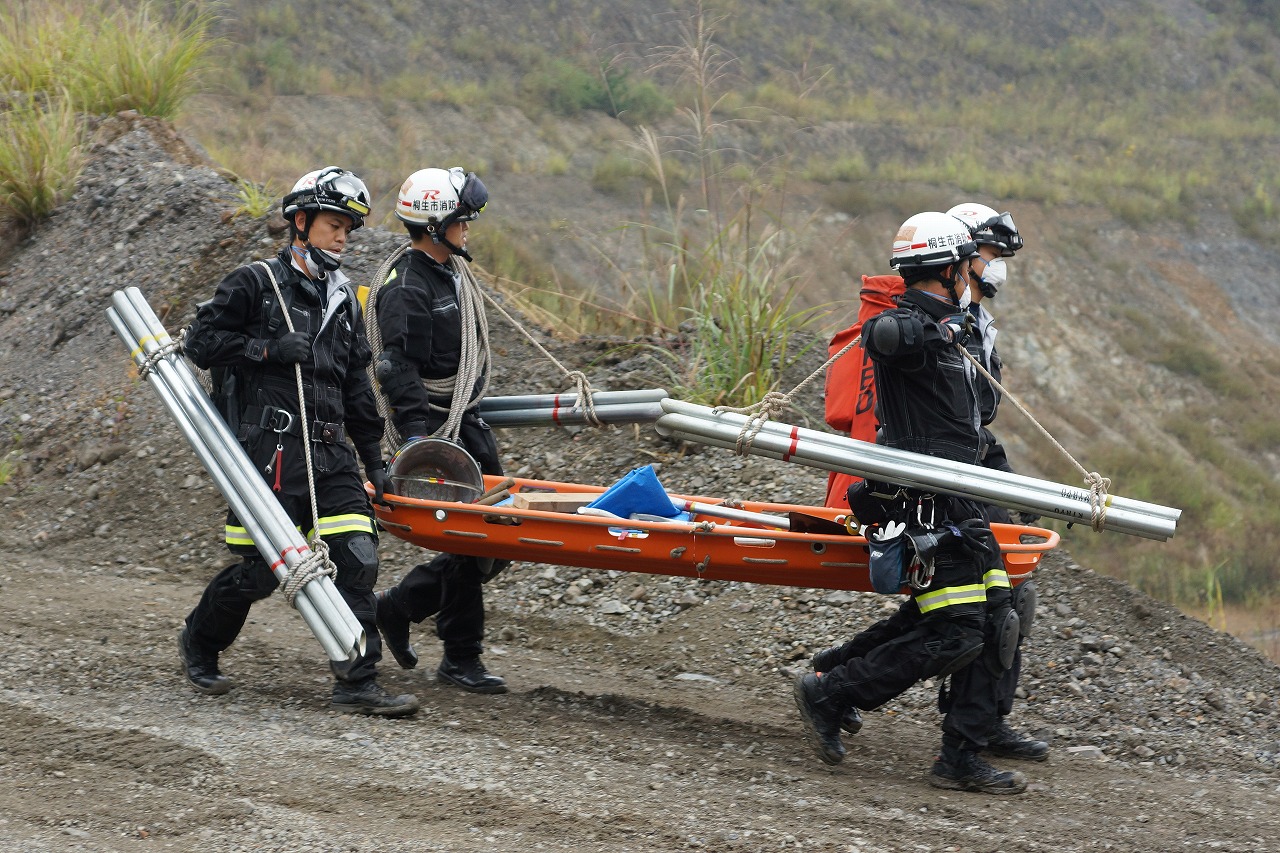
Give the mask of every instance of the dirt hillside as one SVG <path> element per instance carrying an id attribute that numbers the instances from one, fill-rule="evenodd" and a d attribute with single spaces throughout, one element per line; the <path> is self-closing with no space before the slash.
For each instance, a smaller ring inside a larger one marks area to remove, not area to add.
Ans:
<path id="1" fill-rule="evenodd" d="M 353 718 L 327 710 L 329 680 L 320 647 L 278 596 L 260 605 L 223 662 L 237 689 L 223 698 L 196 697 L 178 676 L 174 637 L 207 579 L 227 560 L 219 539 L 223 502 L 145 383 L 140 383 L 103 316 L 112 290 L 137 284 L 173 331 L 184 324 L 224 270 L 269 252 L 279 241 L 265 223 L 231 218 L 231 186 L 165 127 L 123 118 L 104 123 L 76 197 L 36 234 L 0 260 L 0 450 L 11 471 L 0 491 L 0 597 L 7 615 L 0 623 L 0 849 L 8 851 L 628 851 L 878 851 L 1275 850 L 1280 831 L 1280 670 L 1254 650 L 1055 551 L 1039 568 L 1040 603 L 1014 722 L 1053 743 L 1049 762 L 1021 768 L 1033 781 L 1028 793 L 1010 800 L 938 791 L 923 781 L 939 739 L 935 684 L 923 684 L 871 715 L 841 766 L 827 769 L 802 742 L 787 682 L 815 650 L 855 631 L 897 603 L 883 596 L 722 583 L 520 564 L 488 586 L 488 663 L 512 684 L 510 695 L 477 698 L 432 680 L 438 645 L 428 623 L 414 635 L 424 662 L 416 672 L 383 667 L 385 684 L 420 696 L 422 712 L 402 722 Z M 647 428 L 505 430 L 498 436 L 509 472 L 605 485 L 636 465 L 652 461 L 671 490 L 799 503 L 820 502 L 823 477 L 811 470 L 666 442 Z M 602 342 L 559 344 L 543 339 L 563 365 L 587 370 L 596 388 L 655 387 L 663 380 L 643 358 Z M 555 368 L 509 327 L 495 320 L 495 393 L 530 393 L 567 388 Z M 368 276 L 399 235 L 362 230 L 346 265 L 354 278 Z M 398 579 L 424 553 L 384 535 L 383 583 Z"/>

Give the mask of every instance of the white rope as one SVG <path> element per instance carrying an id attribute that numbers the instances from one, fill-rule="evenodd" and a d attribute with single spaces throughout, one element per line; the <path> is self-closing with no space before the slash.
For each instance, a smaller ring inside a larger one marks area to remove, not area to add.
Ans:
<path id="1" fill-rule="evenodd" d="M 1097 533 L 1103 529 L 1106 519 L 1106 504 L 1111 483 L 1110 479 L 1102 476 L 1097 472 L 1090 472 L 1067 451 L 1015 396 L 1008 391 L 963 345 L 956 343 L 956 347 L 999 392 L 1005 397 L 1064 455 L 1083 477 L 1085 485 L 1089 488 L 1091 509 L 1091 527 Z"/>
<path id="2" fill-rule="evenodd" d="M 822 365 L 787 393 L 770 391 L 757 403 L 744 407 L 713 407 L 712 414 L 726 412 L 749 415 L 739 433 L 735 447 L 735 454 L 742 456 L 747 455 L 754 440 L 772 416 L 790 407 L 792 396 L 797 394 L 818 376 L 823 373 L 836 361 L 861 342 L 860 335 L 832 356 Z"/>
<path id="3" fill-rule="evenodd" d="M 565 377 L 574 383 L 577 400 L 572 410 L 584 410 L 586 422 L 595 427 L 604 427 L 605 423 L 596 415 L 592 389 L 589 380 L 582 371 L 570 370 L 563 365 L 512 315 L 504 309 L 500 303 L 487 293 L 483 293 L 485 300 L 493 307 L 545 357 L 558 368 Z"/>
<path id="4" fill-rule="evenodd" d="M 450 265 L 458 281 L 458 299 L 461 317 L 462 340 L 458 372 L 442 379 L 422 379 L 428 395 L 451 397 L 448 408 L 429 402 L 430 409 L 447 414 L 444 423 L 433 435 L 457 441 L 460 434 L 461 420 L 466 410 L 478 404 L 487 390 L 492 358 L 487 317 L 484 310 L 483 300 L 486 296 L 469 265 L 460 256 L 451 256 Z M 390 406 L 376 378 L 376 364 L 383 348 L 377 317 L 376 297 L 396 263 L 403 258 L 411 244 L 406 243 L 399 247 L 382 262 L 375 274 L 374 281 L 366 298 L 366 334 L 374 357 L 369 366 L 370 380 L 379 411 L 384 420 L 384 449 L 392 455 L 404 440 L 393 423 Z"/>
<path id="5" fill-rule="evenodd" d="M 293 569 L 284 586 L 284 593 L 289 604 L 294 607 L 297 593 L 310 581 L 321 575 L 336 576 L 336 565 L 329 559 L 327 545 L 320 536 L 319 529 L 318 509 L 304 387 L 300 363 L 294 363 L 294 369 L 299 405 L 299 414 L 311 507 L 313 531 L 309 544 L 313 553 L 302 559 Z M 257 261 L 265 270 L 275 292 L 289 332 L 295 331 L 290 315 L 290 310 L 284 299 L 278 282 L 269 264 L 263 261 Z M 277 463 L 283 465 L 282 459 Z"/>

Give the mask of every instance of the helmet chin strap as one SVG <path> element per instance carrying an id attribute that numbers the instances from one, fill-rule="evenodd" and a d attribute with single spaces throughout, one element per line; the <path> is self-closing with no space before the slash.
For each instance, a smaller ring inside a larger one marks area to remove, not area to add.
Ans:
<path id="1" fill-rule="evenodd" d="M 473 258 L 464 248 L 457 246 L 450 242 L 438 228 L 434 228 L 430 232 L 433 242 L 438 245 L 443 245 L 450 250 L 451 254 L 459 256 L 469 262 L 473 262 Z"/>
<path id="2" fill-rule="evenodd" d="M 332 253 L 314 246 L 308 240 L 306 243 L 308 254 L 312 261 L 320 268 L 324 271 L 335 271 L 341 267 L 341 253 Z"/>

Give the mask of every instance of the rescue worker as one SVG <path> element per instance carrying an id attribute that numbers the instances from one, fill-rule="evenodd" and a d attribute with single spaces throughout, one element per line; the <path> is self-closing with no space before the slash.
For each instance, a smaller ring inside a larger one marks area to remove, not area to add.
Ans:
<path id="1" fill-rule="evenodd" d="M 335 586 L 367 634 L 366 652 L 354 662 L 330 663 L 335 678 L 330 707 L 340 711 L 394 717 L 415 713 L 419 702 L 411 695 L 391 695 L 376 682 L 376 664 L 381 656 L 374 615 L 374 591 L 378 570 L 375 525 L 356 455 L 380 495 L 387 479 L 380 450 L 383 428 L 367 371 L 371 357 L 355 292 L 339 267 L 350 232 L 362 226 L 370 210 L 368 190 L 356 174 L 331 166 L 305 174 L 282 200 L 282 211 L 290 229 L 290 244 L 272 259 L 239 267 L 222 280 L 211 300 L 200 305 L 184 342 L 185 354 L 200 368 L 212 368 L 222 376 L 219 396 L 225 418 L 292 521 L 303 531 L 312 531 L 314 517 L 301 426 L 308 423 L 318 530 L 336 567 Z M 239 519 L 229 512 L 225 529 L 226 546 L 241 558 L 212 579 L 178 637 L 185 677 L 198 692 L 212 695 L 227 694 L 232 684 L 219 670 L 219 655 L 236 639 L 254 602 L 267 598 L 280 583 Z M 305 407 L 300 405 L 295 368 L 301 368 Z"/>
<path id="2" fill-rule="evenodd" d="M 999 794 L 1025 791 L 1026 780 L 1021 773 L 996 771 L 979 756 L 996 715 L 995 679 L 971 678 L 973 661 L 1002 647 L 986 640 L 992 626 L 1010 623 L 1004 616 L 988 618 L 989 605 L 1007 616 L 1011 611 L 1008 579 L 980 504 L 961 498 L 928 495 L 885 484 L 867 484 L 870 492 L 893 495 L 883 506 L 886 521 L 915 522 L 909 541 L 924 572 L 912 577 L 911 594 L 880 635 L 881 642 L 860 655 L 796 678 L 794 696 L 807 732 L 823 762 L 840 763 L 845 753 L 839 730 L 847 708 L 873 710 L 924 679 L 951 676 L 950 700 L 943 722 L 942 748 L 928 778 L 934 786 Z M 890 261 L 907 286 L 897 305 L 866 321 L 861 339 L 873 362 L 882 443 L 895 448 L 977 465 L 984 452 L 973 367 L 958 349 L 972 333 L 973 321 L 969 313 L 971 260 L 979 251 L 966 226 L 952 215 L 931 211 L 912 216 L 899 228 Z"/>
<path id="3" fill-rule="evenodd" d="M 975 317 L 972 332 L 965 347 L 999 383 L 1002 363 L 995 348 L 996 330 L 991 313 L 981 304 L 984 299 L 993 299 L 1008 277 L 1003 258 L 1012 257 L 1024 244 L 1011 216 L 975 202 L 964 202 L 947 211 L 967 225 L 980 253 L 969 261 L 977 284 L 968 310 Z M 1011 595 L 1021 620 L 1012 665 L 1002 672 L 997 690 L 999 715 L 993 722 L 985 752 L 996 756 L 1037 761 L 1048 758 L 1048 743 L 1018 733 L 1005 721 L 1013 708 L 1020 671 L 1022 640 L 1029 634 L 1035 607 L 1035 584 L 1031 579 L 1016 587 Z M 876 622 L 843 645 L 820 651 L 813 656 L 814 670 L 823 672 L 851 658 L 860 657 L 889 637 L 895 636 L 904 629 L 897 616 Z M 980 464 L 993 469 L 1012 472 L 1005 450 L 988 427 L 996 415 L 1000 399 L 1000 391 L 981 375 L 975 378 L 986 452 Z M 840 418 L 866 432 L 871 425 L 858 423 L 862 413 L 847 410 L 853 405 L 850 396 L 828 395 L 828 420 Z M 1028 513 L 1013 513 L 996 505 L 983 505 L 989 522 L 1032 524 L 1038 518 Z M 881 283 L 890 279 L 889 277 L 864 278 L 863 307 L 881 304 L 884 287 L 869 291 L 874 299 L 868 304 L 868 283 Z M 857 708 L 850 706 L 841 722 L 842 730 L 856 735 L 863 722 Z M 844 408 L 832 411 L 833 401 L 843 401 Z M 947 693 L 940 689 L 940 704 L 947 702 Z M 902 279 L 895 278 L 899 285 L 895 290 L 900 294 Z M 843 490 L 839 500 L 846 501 Z M 991 612 L 1000 615 L 998 607 Z M 972 666 L 985 666 L 981 661 Z"/>
<path id="4" fill-rule="evenodd" d="M 450 414 L 462 409 L 456 440 L 478 463 L 483 474 L 503 474 L 492 429 L 479 417 L 478 406 L 487 385 L 489 361 L 485 313 L 476 282 L 463 262 L 472 260 L 466 249 L 469 228 L 488 201 L 488 191 L 476 175 L 455 167 L 422 169 L 407 177 L 398 194 L 396 214 L 409 232 L 410 246 L 372 297 L 382 346 L 376 365 L 377 381 L 390 407 L 395 428 L 405 441 L 444 433 Z M 397 585 L 377 593 L 377 622 L 389 650 L 403 668 L 414 668 L 419 660 L 410 640 L 410 626 L 434 614 L 444 653 L 435 673 L 438 680 L 470 692 L 488 694 L 507 693 L 506 682 L 482 664 L 484 624 L 483 584 L 508 566 L 508 561 L 440 553 L 427 563 L 414 566 Z M 478 365 L 469 375 L 463 365 Z"/>
<path id="5" fill-rule="evenodd" d="M 1006 258 L 1013 257 L 1024 243 L 1011 215 L 975 202 L 963 202 L 946 211 L 965 223 L 978 247 L 979 255 L 970 261 L 977 284 L 969 309 L 975 318 L 974 331 L 965 346 L 998 383 L 1002 377 L 1002 362 L 995 347 L 997 332 L 992 315 L 983 304 L 984 299 L 994 299 L 1007 278 Z M 1006 722 L 1012 711 L 1021 669 L 1021 643 L 1030 632 L 1036 599 L 1034 580 L 1026 580 L 1012 591 L 1013 604 L 1020 617 L 1012 665 L 1002 673 L 997 688 L 998 716 L 989 735 L 985 753 L 996 756 L 1035 761 L 1047 760 L 1050 746 L 1045 742 L 1019 733 Z M 1014 473 L 1004 448 L 989 427 L 996 417 L 1001 392 L 981 375 L 977 381 L 984 444 L 988 447 L 981 463 L 984 467 Z M 1039 518 L 1035 514 L 1009 510 L 993 504 L 985 507 L 989 522 L 1032 524 Z"/>

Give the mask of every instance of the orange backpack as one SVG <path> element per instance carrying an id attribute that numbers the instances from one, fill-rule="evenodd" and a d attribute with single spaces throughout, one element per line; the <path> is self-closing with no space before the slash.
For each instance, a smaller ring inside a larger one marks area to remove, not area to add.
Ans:
<path id="1" fill-rule="evenodd" d="M 875 389 L 872 362 L 862 347 L 858 344 L 829 367 L 826 375 L 825 419 L 829 426 L 858 440 L 874 443 L 877 424 L 875 416 Z M 905 291 L 904 279 L 895 275 L 863 276 L 858 317 L 854 325 L 837 333 L 830 341 L 828 349 L 829 356 L 834 355 L 859 336 L 863 325 L 867 320 L 896 305 L 898 297 Z M 863 478 L 831 471 L 828 480 L 825 506 L 848 510 L 846 494 L 849 487 Z"/>

